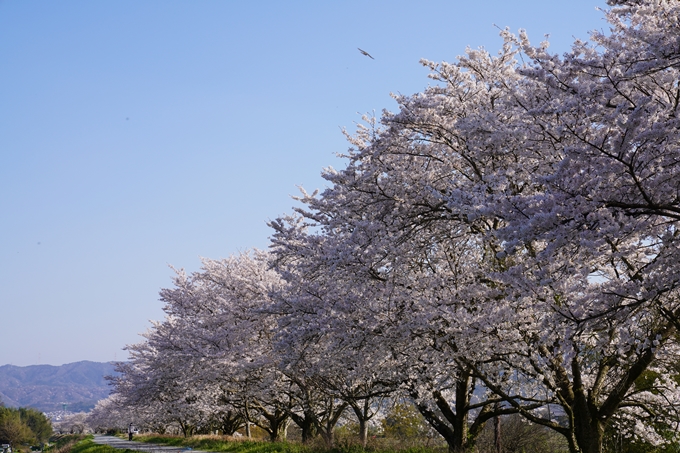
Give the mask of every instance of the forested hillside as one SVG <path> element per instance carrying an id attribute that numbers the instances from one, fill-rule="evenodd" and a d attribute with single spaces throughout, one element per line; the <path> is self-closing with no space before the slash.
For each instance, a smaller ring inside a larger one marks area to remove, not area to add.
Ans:
<path id="1" fill-rule="evenodd" d="M 108 396 L 110 390 L 104 376 L 114 374 L 113 364 L 84 361 L 59 366 L 45 365 L 38 365 L 22 367 L 10 365 L 0 366 L 0 398 L 6 406 L 15 407 L 30 407 L 45 411 L 62 410 L 65 403 L 67 410 L 76 412 L 91 410 L 97 401 Z"/>

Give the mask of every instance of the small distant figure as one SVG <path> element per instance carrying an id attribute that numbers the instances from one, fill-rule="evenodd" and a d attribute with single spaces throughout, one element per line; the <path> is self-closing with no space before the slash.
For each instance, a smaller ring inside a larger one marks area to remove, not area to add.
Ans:
<path id="1" fill-rule="evenodd" d="M 134 429 L 133 423 L 130 423 L 128 427 L 128 435 L 129 441 L 132 441 L 133 437 Z"/>
<path id="2" fill-rule="evenodd" d="M 357 48 L 362 54 L 371 58 L 372 59 L 374 59 L 374 57 L 372 57 L 369 53 L 365 51 L 360 48 Z"/>

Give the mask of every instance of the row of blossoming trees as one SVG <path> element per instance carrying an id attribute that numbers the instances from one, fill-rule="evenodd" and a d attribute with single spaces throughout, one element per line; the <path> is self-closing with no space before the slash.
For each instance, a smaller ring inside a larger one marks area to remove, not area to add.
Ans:
<path id="1" fill-rule="evenodd" d="M 611 31 L 591 34 L 592 43 L 575 41 L 571 52 L 560 57 L 548 53 L 546 42 L 533 47 L 524 34 L 501 33 L 505 43 L 498 55 L 471 49 L 455 63 L 427 63 L 434 85 L 414 96 L 395 96 L 399 110 L 370 120 L 352 137 L 345 170 L 324 172 L 330 187 L 320 193 L 302 194 L 296 214 L 271 221 L 273 232 L 270 252 L 253 251 L 222 260 L 204 260 L 202 270 L 188 275 L 179 270 L 173 288 L 161 291 L 167 319 L 154 324 L 141 343 L 128 347 L 132 360 L 121 365 L 112 401 L 146 415 L 148 425 L 177 421 L 186 433 L 207 424 L 230 434 L 247 421 L 267 430 L 272 439 L 281 438 L 290 420 L 299 426 L 304 440 L 319 435 L 330 441 L 342 413 L 354 415 L 365 443 L 368 424 L 385 396 L 410 399 L 454 452 L 470 450 L 487 420 L 514 413 L 563 435 L 571 452 L 600 453 L 606 428 L 653 443 L 675 440 L 679 423 L 680 231 L 680 1 L 647 0 L 615 3 L 606 15 Z"/>

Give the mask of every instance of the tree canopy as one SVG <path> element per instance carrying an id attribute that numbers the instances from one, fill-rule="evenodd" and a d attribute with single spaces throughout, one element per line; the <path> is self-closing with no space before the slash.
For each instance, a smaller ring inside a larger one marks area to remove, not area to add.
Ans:
<path id="1" fill-rule="evenodd" d="M 52 435 L 52 428 L 50 420 L 41 412 L 30 408 L 17 408 L 0 407 L 0 443 L 5 443 L 14 446 L 26 443 L 36 444 L 44 442 Z"/>
<path id="2" fill-rule="evenodd" d="M 205 260 L 203 270 L 188 276 L 179 271 L 174 288 L 162 291 L 167 319 L 154 325 L 143 343 L 130 346 L 132 361 L 121 366 L 116 388 L 124 405 L 153 401 L 182 423 L 197 426 L 228 416 L 234 428 L 245 422 L 260 425 L 274 439 L 282 437 L 290 419 L 309 436 L 320 434 L 331 443 L 333 428 L 348 407 L 362 424 L 371 420 L 384 397 L 408 398 L 453 451 L 471 451 L 487 420 L 512 413 L 561 434 L 572 453 L 600 453 L 607 428 L 655 445 L 678 440 L 678 330 L 680 326 L 680 139 L 680 3 L 676 0 L 615 1 L 605 15 L 611 30 L 592 33 L 590 42 L 576 41 L 568 54 L 550 54 L 547 41 L 533 46 L 525 33 L 500 32 L 505 44 L 497 55 L 473 48 L 453 63 L 423 61 L 434 84 L 418 94 L 395 97 L 399 110 L 368 119 L 350 136 L 345 169 L 324 171 L 329 187 L 322 192 L 302 193 L 294 213 L 274 220 L 270 252 L 245 253 L 222 261 Z"/>

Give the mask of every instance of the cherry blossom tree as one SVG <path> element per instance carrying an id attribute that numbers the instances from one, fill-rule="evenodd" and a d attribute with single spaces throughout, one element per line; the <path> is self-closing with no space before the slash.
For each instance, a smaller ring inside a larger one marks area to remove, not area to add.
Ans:
<path id="1" fill-rule="evenodd" d="M 625 2 L 606 13 L 612 32 L 591 34 L 593 45 L 577 40 L 572 51 L 561 58 L 549 54 L 545 45 L 534 49 L 522 34 L 516 42 L 532 61 L 521 72 L 535 89 L 514 92 L 520 113 L 524 109 L 525 134 L 532 144 L 524 148 L 524 166 L 534 169 L 530 161 L 545 160 L 533 179 L 542 190 L 517 193 L 505 198 L 501 214 L 507 225 L 499 234 L 510 257 L 524 256 L 504 277 L 546 305 L 545 311 L 560 315 L 552 323 L 560 346 L 543 339 L 536 355 L 544 356 L 543 375 L 544 384 L 555 388 L 567 413 L 573 418 L 572 439 L 582 451 L 600 451 L 604 426 L 625 414 L 628 429 L 635 425 L 636 434 L 655 442 L 661 441 L 650 423 L 643 425 L 641 420 L 676 416 L 677 390 L 667 365 L 677 357 L 678 301 L 678 119 L 679 2 L 671 1 Z M 660 388 L 647 388 L 640 383 L 650 373 L 660 376 L 652 381 Z M 663 395 L 665 409 L 654 408 L 657 395 Z M 677 417 L 663 424 L 677 425 Z M 636 413 L 636 424 L 629 421 Z M 498 146 L 496 153 L 506 152 Z"/>
<path id="2" fill-rule="evenodd" d="M 350 161 L 347 171 L 325 175 L 335 183 L 320 199 L 307 195 L 303 199 L 314 211 L 300 211 L 310 225 L 320 230 L 320 234 L 307 234 L 301 220 L 282 219 L 271 224 L 275 229 L 274 244 L 284 276 L 302 289 L 297 298 L 288 301 L 288 315 L 281 318 L 287 334 L 296 337 L 301 344 L 323 344 L 326 352 L 318 355 L 321 369 L 330 367 L 329 362 L 336 359 L 348 369 L 371 370 L 384 383 L 399 383 L 401 389 L 416 400 L 418 408 L 455 451 L 472 447 L 486 420 L 501 413 L 510 413 L 518 410 L 511 407 L 497 408 L 498 397 L 473 398 L 475 379 L 467 365 L 455 359 L 455 332 L 468 326 L 456 323 L 455 311 L 462 307 L 456 303 L 459 291 L 468 293 L 474 275 L 459 270 L 473 263 L 459 258 L 480 255 L 465 232 L 468 228 L 461 223 L 449 230 L 427 228 L 426 216 L 436 219 L 438 206 L 414 188 L 418 185 L 399 179 L 412 177 L 419 167 L 414 158 L 382 155 L 367 157 L 368 147 Z M 393 195 L 392 189 L 415 192 L 420 204 L 413 212 L 402 211 L 408 196 Z M 394 187 L 389 173 L 404 161 L 412 164 L 411 173 L 394 171 Z M 388 141 L 376 141 L 376 149 Z M 472 425 L 468 426 L 469 416 L 475 417 Z M 410 150 L 400 149 L 399 154 L 408 154 Z"/>
<path id="3" fill-rule="evenodd" d="M 136 426 L 140 426 L 138 419 L 131 413 L 125 405 L 121 403 L 119 395 L 113 394 L 102 400 L 98 401 L 93 410 L 88 415 L 87 424 L 96 432 L 104 432 L 110 430 L 117 430 L 120 432 L 124 432 L 129 423 L 133 422 Z"/>
<path id="4" fill-rule="evenodd" d="M 167 407 L 166 412 L 193 414 L 193 423 L 176 416 L 185 434 L 217 427 L 230 435 L 245 421 L 247 431 L 251 422 L 269 433 L 271 440 L 284 439 L 291 418 L 300 425 L 306 438 L 320 432 L 331 444 L 333 429 L 347 406 L 336 398 L 323 393 L 313 380 L 309 380 L 292 368 L 283 369 L 271 342 L 277 328 L 275 315 L 269 308 L 272 295 L 285 293 L 283 282 L 275 271 L 270 270 L 269 257 L 266 252 L 255 251 L 221 260 L 204 259 L 201 271 L 190 274 L 178 270 L 174 287 L 160 291 L 165 304 L 166 320 L 155 324 L 141 344 L 129 346 L 133 360 L 121 366 L 122 377 L 117 384 L 118 391 L 132 404 L 157 400 Z"/>
<path id="5" fill-rule="evenodd" d="M 571 53 L 561 58 L 550 54 L 545 43 L 533 48 L 523 32 L 517 38 L 504 30 L 505 46 L 497 57 L 472 49 L 455 64 L 425 62 L 438 84 L 417 95 L 396 97 L 400 112 L 383 114 L 380 129 L 372 121 L 353 138 L 346 170 L 324 173 L 332 186 L 319 196 L 302 194 L 304 227 L 296 219 L 274 221 L 276 247 L 301 276 L 309 302 L 296 302 L 301 320 L 335 329 L 338 343 L 356 338 L 370 350 L 409 358 L 410 369 L 401 368 L 404 382 L 416 382 L 414 395 L 433 394 L 441 414 L 460 414 L 446 409 L 450 397 L 436 398 L 437 386 L 424 367 L 441 367 L 439 373 L 480 380 L 504 405 L 565 435 L 572 451 L 600 452 L 605 425 L 632 417 L 648 428 L 635 434 L 660 442 L 647 419 L 676 414 L 677 392 L 667 366 L 676 355 L 678 318 L 677 174 L 678 40 L 678 1 L 650 1 L 617 6 L 606 14 L 613 28 L 609 35 L 593 33 L 594 46 L 577 40 Z M 550 406 L 557 405 L 567 416 L 566 424 L 552 420 Z M 652 385 L 639 384 L 649 372 L 656 376 Z M 366 340 L 371 329 L 383 342 Z M 489 406 L 472 404 L 481 416 Z M 665 410 L 652 408 L 663 399 Z"/>
<path id="6" fill-rule="evenodd" d="M 267 430 L 272 440 L 283 438 L 290 419 L 301 427 L 305 440 L 319 433 L 332 443 L 334 426 L 349 407 L 357 417 L 364 444 L 368 424 L 385 397 L 410 399 L 453 452 L 470 451 L 488 419 L 514 413 L 563 435 L 572 453 L 600 453 L 607 426 L 656 445 L 673 439 L 678 433 L 680 400 L 677 363 L 680 322 L 680 136 L 680 0 L 615 1 L 605 14 L 611 30 L 591 33 L 591 42 L 576 40 L 571 51 L 561 56 L 549 53 L 547 41 L 533 46 L 524 32 L 501 31 L 503 46 L 497 55 L 471 48 L 454 63 L 424 61 L 434 85 L 413 96 L 394 96 L 399 110 L 368 119 L 351 137 L 346 169 L 323 172 L 330 186 L 321 193 L 302 193 L 296 214 L 274 220 L 271 253 L 256 251 L 221 260 L 204 260 L 202 270 L 189 275 L 179 270 L 173 288 L 161 291 L 167 320 L 154 324 L 142 343 L 130 346 L 131 362 L 121 365 L 115 391 L 126 404 L 139 408 L 153 401 L 187 433 L 219 421 L 226 432 L 247 420 Z"/>
<path id="7" fill-rule="evenodd" d="M 135 414 L 140 413 L 134 418 L 142 418 L 149 408 L 155 409 L 154 417 L 157 423 L 169 424 L 176 423 L 180 428 L 184 436 L 190 436 L 200 427 L 207 423 L 208 415 L 206 408 L 203 404 L 201 388 L 194 385 L 194 377 L 201 371 L 191 362 L 170 354 L 166 350 L 157 348 L 161 338 L 168 340 L 169 322 L 155 324 L 155 328 L 145 334 L 147 341 L 127 346 L 131 360 L 117 364 L 118 377 L 113 378 L 114 391 L 120 399 L 119 401 Z"/>
<path id="8" fill-rule="evenodd" d="M 267 430 L 273 440 L 284 437 L 288 418 L 285 391 L 289 385 L 285 377 L 277 370 L 271 351 L 271 338 L 274 324 L 271 317 L 262 310 L 268 302 L 269 294 L 282 285 L 278 276 L 268 269 L 267 254 L 255 251 L 221 260 L 203 260 L 203 271 L 188 275 L 179 270 L 175 283 L 175 288 L 163 290 L 161 296 L 166 303 L 165 311 L 178 325 L 175 330 L 181 332 L 181 341 L 166 341 L 167 349 L 178 349 L 188 362 L 195 363 L 200 370 L 197 376 L 214 389 L 221 389 L 217 394 L 220 402 L 235 410 L 219 412 L 243 418 Z"/>

